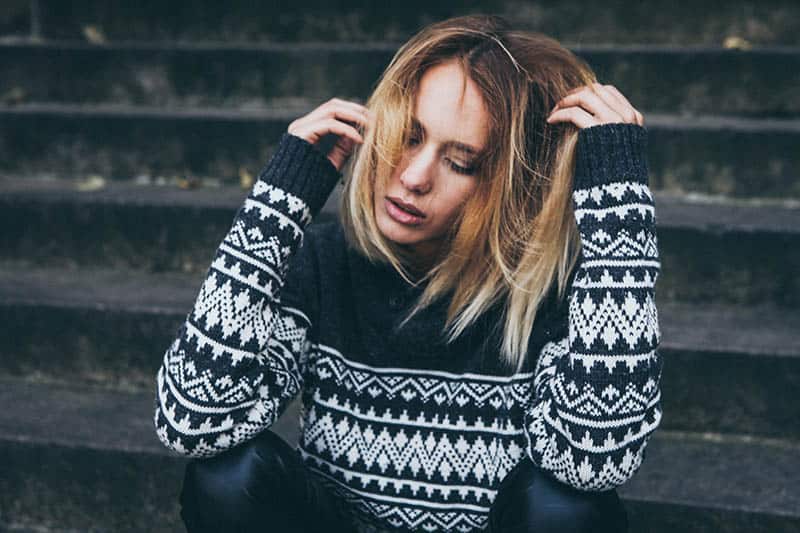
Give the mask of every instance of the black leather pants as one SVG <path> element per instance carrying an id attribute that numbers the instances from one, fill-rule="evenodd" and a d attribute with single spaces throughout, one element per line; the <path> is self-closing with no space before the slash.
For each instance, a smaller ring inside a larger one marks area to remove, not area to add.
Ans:
<path id="1" fill-rule="evenodd" d="M 562 483 L 534 465 L 527 456 L 515 466 L 501 483 L 490 511 L 488 532 L 497 533 L 628 533 L 628 519 L 627 512 L 615 489 L 599 492 L 582 491 Z"/>
<path id="2" fill-rule="evenodd" d="M 181 515 L 188 533 L 340 533 L 350 533 L 354 530 L 342 512 L 342 507 L 328 490 L 309 476 L 298 452 L 279 436 L 270 430 L 265 430 L 254 438 L 215 457 L 191 460 L 187 465 L 180 499 Z"/>
<path id="3" fill-rule="evenodd" d="M 309 475 L 297 451 L 272 431 L 266 430 L 256 437 L 216 457 L 190 460 L 187 465 L 180 499 L 181 515 L 188 533 L 350 533 L 356 531 L 335 495 Z M 626 533 L 628 529 L 626 511 L 615 490 L 600 492 L 584 492 L 560 483 L 536 467 L 526 457 L 502 481 L 490 512 L 488 532 L 496 533 Z"/>

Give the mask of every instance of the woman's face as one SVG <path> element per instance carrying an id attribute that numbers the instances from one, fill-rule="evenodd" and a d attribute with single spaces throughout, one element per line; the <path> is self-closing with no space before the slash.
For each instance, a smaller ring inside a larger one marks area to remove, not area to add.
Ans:
<path id="1" fill-rule="evenodd" d="M 477 157 L 486 146 L 489 124 L 488 112 L 477 87 L 468 79 L 462 96 L 463 73 L 457 63 L 449 62 L 429 68 L 421 79 L 415 102 L 413 127 L 401 161 L 385 183 L 376 183 L 374 199 L 377 224 L 384 237 L 394 242 L 408 247 L 423 264 L 436 257 L 446 233 L 462 207 L 477 187 L 477 178 L 474 173 Z M 405 213 L 393 203 L 392 199 L 413 205 L 423 216 L 412 216 Z"/>

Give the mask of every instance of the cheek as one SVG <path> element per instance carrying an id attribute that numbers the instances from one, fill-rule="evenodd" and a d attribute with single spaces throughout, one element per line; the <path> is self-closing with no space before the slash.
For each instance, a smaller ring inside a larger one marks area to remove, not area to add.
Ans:
<path id="1" fill-rule="evenodd" d="M 459 195 L 448 199 L 446 207 L 439 211 L 440 215 L 438 218 L 440 219 L 440 225 L 445 226 L 450 226 L 455 220 L 464 208 L 469 200 L 470 196 L 468 195 L 459 194 Z"/>
<path id="2" fill-rule="evenodd" d="M 373 187 L 373 201 L 378 202 L 384 195 L 384 188 L 383 184 L 380 179 L 376 181 Z"/>
<path id="3" fill-rule="evenodd" d="M 454 215 L 461 211 L 468 204 L 470 200 L 477 192 L 477 184 L 472 184 L 471 186 L 461 189 L 453 200 L 453 205 L 452 212 Z"/>

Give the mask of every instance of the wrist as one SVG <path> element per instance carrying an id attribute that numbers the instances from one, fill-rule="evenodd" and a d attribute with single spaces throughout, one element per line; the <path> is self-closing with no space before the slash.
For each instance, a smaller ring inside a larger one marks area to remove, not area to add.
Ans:
<path id="1" fill-rule="evenodd" d="M 647 130 L 638 124 L 624 123 L 605 123 L 580 130 L 576 147 L 576 163 L 574 179 L 574 189 L 581 189 L 612 182 L 629 181 L 648 184 L 647 139 Z"/>

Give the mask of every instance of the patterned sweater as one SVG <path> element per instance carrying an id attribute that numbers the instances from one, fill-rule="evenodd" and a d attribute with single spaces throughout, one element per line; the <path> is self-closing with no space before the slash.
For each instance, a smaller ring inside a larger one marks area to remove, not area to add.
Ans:
<path id="1" fill-rule="evenodd" d="M 659 334 L 654 288 L 659 269 L 653 197 L 648 187 L 645 128 L 619 123 L 580 129 L 572 199 L 583 248 L 564 301 L 556 301 L 553 289 L 536 316 L 526 366 L 513 375 L 499 366 L 498 305 L 449 346 L 440 337 L 447 309 L 446 297 L 413 318 L 403 330 L 392 331 L 425 286 L 411 287 L 389 266 L 371 263 L 348 247 L 338 221 L 311 223 L 342 176 L 317 147 L 287 132 L 234 217 L 232 226 L 217 250 L 195 302 L 166 353 L 157 375 L 154 422 L 159 439 L 170 449 L 192 458 L 217 455 L 269 428 L 300 393 L 302 398 L 301 437 L 297 448 L 310 472 L 340 497 L 360 530 L 475 531 L 487 529 L 489 510 L 501 481 L 524 456 L 559 480 L 582 490 L 603 491 L 624 484 L 640 467 L 649 437 L 661 423 Z"/>

